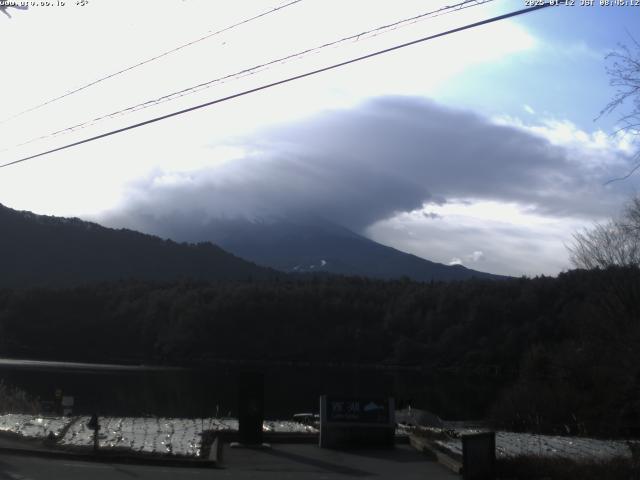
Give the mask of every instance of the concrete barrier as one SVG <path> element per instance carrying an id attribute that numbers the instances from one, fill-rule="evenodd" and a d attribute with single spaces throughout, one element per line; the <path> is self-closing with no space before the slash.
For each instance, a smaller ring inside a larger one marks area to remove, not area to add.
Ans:
<path id="1" fill-rule="evenodd" d="M 482 432 L 462 435 L 463 457 L 463 476 L 464 480 L 495 480 L 495 432 Z"/>
<path id="2" fill-rule="evenodd" d="M 409 437 L 410 443 L 415 449 L 428 455 L 433 459 L 452 471 L 457 474 L 461 474 L 463 469 L 462 466 L 462 459 L 455 456 L 450 452 L 446 451 L 433 442 L 423 437 L 412 434 Z"/>

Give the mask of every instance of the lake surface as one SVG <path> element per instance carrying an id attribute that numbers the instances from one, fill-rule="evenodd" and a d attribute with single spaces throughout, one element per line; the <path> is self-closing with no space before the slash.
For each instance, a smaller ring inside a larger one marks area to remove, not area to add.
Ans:
<path id="1" fill-rule="evenodd" d="M 42 361 L 32 360 L 0 359 L 0 379 L 10 385 L 15 385 L 44 400 L 54 400 L 56 390 L 61 390 L 63 396 L 74 396 L 73 414 L 88 414 L 96 412 L 102 415 L 147 415 L 177 417 L 201 417 L 237 415 L 238 374 L 248 371 L 261 371 L 265 377 L 265 417 L 285 419 L 298 412 L 318 412 L 319 395 L 330 394 L 345 396 L 393 396 L 399 406 L 410 404 L 415 407 L 429 409 L 449 419 L 481 415 L 480 406 L 475 403 L 474 396 L 465 391 L 465 383 L 449 377 L 436 376 L 417 370 L 378 368 L 371 366 L 258 365 L 229 363 L 205 368 L 186 368 Z"/>

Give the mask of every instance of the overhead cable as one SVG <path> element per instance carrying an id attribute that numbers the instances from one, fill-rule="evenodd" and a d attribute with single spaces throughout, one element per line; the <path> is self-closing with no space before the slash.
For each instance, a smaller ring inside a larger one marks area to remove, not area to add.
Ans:
<path id="1" fill-rule="evenodd" d="M 471 7 L 491 2 L 496 0 L 465 0 L 459 3 L 447 6 L 395 22 L 354 34 L 282 57 L 245 69 L 229 74 L 150 100 L 107 114 L 101 115 L 90 120 L 43 135 L 31 138 L 14 146 L 13 148 L 21 147 L 35 142 L 80 130 L 94 125 L 102 121 L 132 113 L 202 91 L 220 83 L 233 79 L 237 79 L 256 74 L 276 64 L 282 64 L 294 59 L 298 59 L 331 47 L 350 41 L 359 41 L 365 38 L 370 38 L 424 19 L 436 17 Z M 3 148 L 0 152 L 8 150 L 10 148 Z"/>
<path id="2" fill-rule="evenodd" d="M 263 17 L 295 4 L 299 3 L 303 0 L 292 0 L 287 3 L 280 5 L 256 15 L 216 31 L 209 33 L 194 40 L 180 45 L 176 47 L 117 71 L 104 76 L 65 93 L 34 106 L 16 113 L 0 121 L 0 125 L 19 117 L 25 114 L 36 110 L 91 87 L 105 81 L 149 63 L 172 54 L 193 45 Z"/>
<path id="3" fill-rule="evenodd" d="M 390 47 L 381 50 L 327 66 L 256 87 L 167 114 L 94 136 L 42 152 L 24 157 L 7 163 L 1 164 L 0 168 L 3 168 L 87 143 L 131 130 L 217 104 L 260 91 L 315 75 L 394 51 L 431 40 L 517 16 L 529 13 L 550 7 L 550 2 L 529 7 L 458 27 L 442 32 Z"/>

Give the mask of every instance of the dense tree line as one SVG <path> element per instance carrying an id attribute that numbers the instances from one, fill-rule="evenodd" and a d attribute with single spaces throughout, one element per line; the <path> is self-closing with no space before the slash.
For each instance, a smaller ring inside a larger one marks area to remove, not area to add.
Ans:
<path id="1" fill-rule="evenodd" d="M 590 271 L 576 270 L 558 276 L 500 281 L 474 280 L 450 283 L 419 283 L 406 280 L 380 281 L 360 278 L 320 277 L 276 280 L 269 282 L 204 283 L 200 282 L 155 283 L 131 281 L 65 289 L 0 290 L 0 355 L 66 360 L 119 361 L 170 364 L 205 364 L 217 359 L 353 362 L 419 366 L 462 383 L 466 395 L 474 393 L 485 414 L 514 428 L 621 435 L 640 425 L 640 353 L 636 347 L 640 338 L 640 271 L 633 266 Z"/>

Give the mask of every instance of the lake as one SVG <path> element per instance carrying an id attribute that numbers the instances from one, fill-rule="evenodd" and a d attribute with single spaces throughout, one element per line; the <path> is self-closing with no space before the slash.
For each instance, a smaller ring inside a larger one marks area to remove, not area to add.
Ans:
<path id="1" fill-rule="evenodd" d="M 466 390 L 475 381 L 434 374 L 417 369 L 354 365 L 276 364 L 263 365 L 234 362 L 223 363 L 205 368 L 189 368 L 40 361 L 32 360 L 0 359 L 0 378 L 7 384 L 17 386 L 44 400 L 54 400 L 56 390 L 61 390 L 63 396 L 74 396 L 73 414 L 88 414 L 96 412 L 102 415 L 136 416 L 201 417 L 237 415 L 237 379 L 240 372 L 259 371 L 265 375 L 265 417 L 285 419 L 298 412 L 318 412 L 319 395 L 330 394 L 344 396 L 393 396 L 400 407 L 409 404 L 417 408 L 429 409 L 447 418 L 463 418 L 482 416 L 484 407 Z"/>

